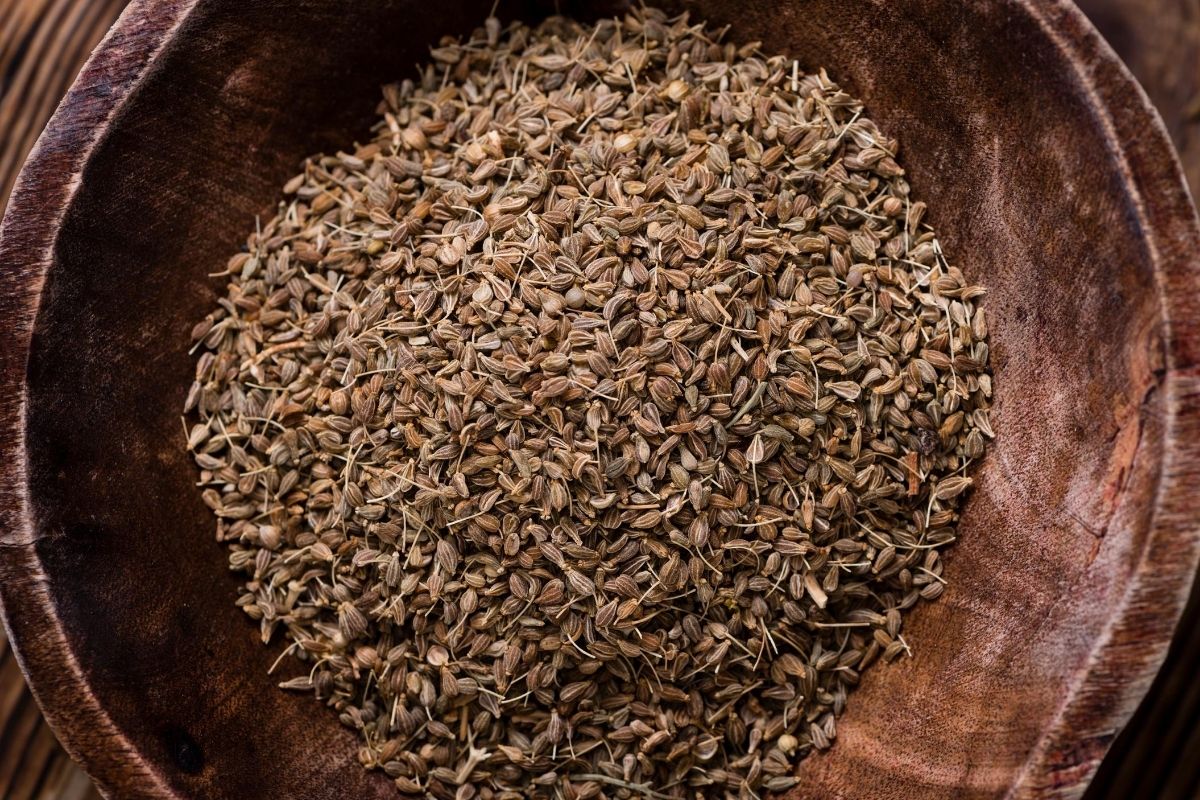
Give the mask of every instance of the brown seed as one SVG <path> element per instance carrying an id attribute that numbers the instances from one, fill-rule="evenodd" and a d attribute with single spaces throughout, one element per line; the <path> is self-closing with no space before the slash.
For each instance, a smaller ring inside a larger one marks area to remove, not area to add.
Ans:
<path id="1" fill-rule="evenodd" d="M 202 495 L 246 587 L 238 601 L 265 641 L 284 639 L 296 676 L 280 686 L 315 693 L 361 736 L 360 762 L 386 773 L 404 796 L 551 800 L 653 791 L 670 798 L 762 796 L 794 787 L 795 761 L 836 741 L 835 718 L 868 665 L 909 655 L 901 613 L 948 590 L 940 549 L 949 545 L 992 428 L 985 292 L 951 265 L 893 155 L 898 147 L 827 74 L 797 75 L 792 59 L 723 41 L 719 31 L 640 7 L 623 17 L 587 25 L 555 18 L 534 29 L 489 20 L 465 41 L 441 40 L 424 71 L 387 89 L 372 139 L 350 151 L 311 158 L 285 188 L 286 203 L 229 262 L 226 298 L 191 332 L 200 352 L 185 406 Z"/>

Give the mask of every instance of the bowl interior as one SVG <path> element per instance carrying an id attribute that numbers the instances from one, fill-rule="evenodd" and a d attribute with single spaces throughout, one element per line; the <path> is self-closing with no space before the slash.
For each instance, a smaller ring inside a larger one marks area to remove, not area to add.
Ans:
<path id="1" fill-rule="evenodd" d="M 1162 448 L 1162 398 L 1155 391 L 1159 298 L 1143 236 L 1102 121 L 1052 40 L 1029 14 L 1007 2 L 702 1 L 685 3 L 697 18 L 732 26 L 731 37 L 795 55 L 805 69 L 821 66 L 865 100 L 876 122 L 902 142 L 902 159 L 952 261 L 988 288 L 997 398 L 993 420 L 998 431 L 948 565 L 949 591 L 914 614 L 905 630 L 917 658 L 870 670 L 840 723 L 837 747 L 804 763 L 804 796 L 965 797 L 1001 795 L 1014 783 L 1034 746 L 1057 715 L 1121 599 L 1147 537 L 1150 497 Z M 290 663 L 268 676 L 279 649 L 260 645 L 255 627 L 232 604 L 238 593 L 184 448 L 180 412 L 193 371 L 188 331 L 212 306 L 224 264 L 308 153 L 344 149 L 367 131 L 383 83 L 409 75 L 439 34 L 467 31 L 487 15 L 492 0 L 442 0 L 435 13 L 410 0 L 357 3 L 346 0 L 209 1 L 193 9 L 97 150 L 62 227 L 44 292 L 28 368 L 28 468 L 38 553 L 74 654 L 103 708 L 169 786 L 188 797 L 391 797 L 390 782 L 357 766 L 355 737 L 315 700 L 278 691 L 275 682 L 298 672 Z M 530 21 L 553 11 L 552 3 L 501 1 L 500 15 Z M 1082 764 L 1108 746 L 1104 736 L 1083 742 Z"/>

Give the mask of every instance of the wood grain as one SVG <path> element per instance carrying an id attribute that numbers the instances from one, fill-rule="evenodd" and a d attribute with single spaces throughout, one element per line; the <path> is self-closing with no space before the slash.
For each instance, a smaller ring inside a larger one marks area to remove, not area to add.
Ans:
<path id="1" fill-rule="evenodd" d="M 15 658 L 0 626 L 0 797 L 9 800 L 97 800 L 100 796 L 85 773 L 68 757 L 43 719 L 24 683 Z"/>
<path id="2" fill-rule="evenodd" d="M 0 143 L 0 210 L 4 207 L 19 170 L 39 134 L 88 55 L 124 7 L 126 0 L 0 0 Z M 99 796 L 88 777 L 66 754 L 41 716 L 23 681 L 17 662 L 0 626 L 0 797 L 9 800 L 93 800 Z"/>
<path id="3" fill-rule="evenodd" d="M 123 5 L 123 0 L 0 0 L 0 129 L 7 133 L 0 145 L 0 208 L 3 204 L 17 168 L 85 56 Z M 1147 796 L 1181 799 L 1196 797 L 1200 789 L 1200 691 L 1193 677 L 1200 668 L 1200 603 L 1192 601 L 1162 671 L 1141 708 L 1107 757 L 1088 795 L 1089 799 Z M 1147 88 L 1181 154 L 1194 192 L 1200 185 L 1200 0 L 1082 0 L 1081 4 Z M 80 798 L 93 795 L 87 778 L 60 751 L 21 684 L 15 662 L 0 633 L 0 798 Z M 1096 760 L 1089 741 L 1102 754 L 1109 741 L 1102 737 L 1083 740 L 1078 752 L 1085 763 Z M 1070 768 L 1058 772 L 1070 777 Z"/>
<path id="4" fill-rule="evenodd" d="M 0 209 L 6 204 L 11 183 L 38 135 L 85 59 L 125 5 L 125 0 L 0 0 L 0 78 L 3 82 L 0 92 L 0 130 L 6 132 L 0 144 Z"/>
<path id="5" fill-rule="evenodd" d="M 1195 197 L 1200 195 L 1200 112 L 1200 0 L 1078 0 L 1080 6 L 1138 78 L 1162 116 L 1176 146 Z"/>
<path id="6" fill-rule="evenodd" d="M 1193 591 L 1161 671 L 1134 717 L 1114 744 L 1086 795 L 1087 800 L 1124 800 L 1135 796 L 1164 800 L 1192 800 L 1200 796 L 1200 682 L 1195 679 L 1200 673 L 1200 584 Z M 1160 113 L 1178 151 L 1194 197 L 1200 197 L 1200 0 L 1079 0 L 1079 4 L 1135 75 Z"/>

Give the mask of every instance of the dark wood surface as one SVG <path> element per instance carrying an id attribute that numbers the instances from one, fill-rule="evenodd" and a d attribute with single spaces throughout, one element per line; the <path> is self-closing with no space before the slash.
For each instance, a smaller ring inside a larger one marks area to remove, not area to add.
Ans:
<path id="1" fill-rule="evenodd" d="M 5 205 L 11 184 L 37 137 L 85 59 L 125 5 L 125 0 L 0 0 L 0 132 L 0 209 Z"/>
<path id="2" fill-rule="evenodd" d="M 1079 0 L 1079 4 L 1140 81 L 1159 111 L 1177 148 L 1194 194 L 1200 189 L 1200 0 Z"/>
<path id="3" fill-rule="evenodd" d="M 0 76 L 7 76 L 0 92 L 0 129 L 14 132 L 4 140 L 0 174 L 0 199 L 6 191 L 9 178 L 80 61 L 121 3 L 71 0 L 0 0 Z M 1200 666 L 1200 637 L 1192 635 L 1200 621 L 1200 610 L 1192 605 L 1167 659 L 1167 666 L 1124 735 L 1119 738 L 1087 797 L 1159 796 L 1177 798 L 1196 797 L 1200 788 L 1200 691 L 1193 677 Z M 1182 154 L 1194 187 L 1200 179 L 1200 91 L 1200 0 L 1095 0 L 1082 4 L 1148 88 Z M 21 691 L 14 661 L 6 647 L 0 644 L 0 797 L 27 798 L 82 797 L 88 789 L 87 780 L 59 751 L 26 692 Z M 1112 739 L 1113 728 L 1098 724 L 1114 695 L 1103 686 L 1068 723 L 1081 733 L 1072 739 L 1037 750 L 1030 767 L 1042 770 L 1040 783 L 1027 783 L 1022 794 L 1073 796 Z M 187 750 L 192 734 L 186 730 L 155 731 L 151 750 L 158 746 L 169 764 Z M 853 749 L 872 766 L 880 757 L 870 736 L 853 727 L 838 750 Z M 1134 653 L 1116 660 L 1104 681 L 1138 681 L 1124 667 L 1145 672 L 1146 654 Z M 988 796 L 987 779 L 967 773 L 967 796 Z M 1116 120 L 1115 128 L 1130 135 L 1154 137 L 1135 122 Z M 1139 114 L 1136 104 L 1109 97 L 1119 116 Z M 1127 713 L 1131 698 L 1119 699 L 1107 715 L 1115 720 Z M 831 757 L 812 767 L 815 779 L 838 767 Z M 124 784 L 163 792 L 168 786 L 153 780 Z M 1128 647 L 1146 647 L 1146 637 L 1126 631 Z M 1151 421 L 1136 427 L 1139 437 L 1159 436 Z M 1154 162 L 1153 148 L 1140 147 L 1132 155 Z M 274 184 L 264 179 L 256 189 L 268 196 Z M 1154 381 L 1130 373 L 1138 384 L 1154 388 Z M 1108 512 L 1119 514 L 1120 503 L 1111 499 Z M 882 687 L 862 703 L 878 702 Z M 1117 425 L 1116 446 L 1122 446 L 1120 431 L 1131 429 Z M 94 747 L 85 735 L 75 747 Z M 1096 542 L 1097 556 L 1103 556 L 1105 542 Z M 1144 603 L 1138 612 L 1150 616 L 1152 608 Z M 953 624 L 953 618 L 942 618 L 938 625 Z M 1068 37 L 1076 46 L 1087 38 Z M 144 46 L 131 36 L 131 47 Z M 1042 18 L 1056 25 L 1052 14 Z M 190 4 L 165 4 L 177 9 Z M 877 785 L 888 792 L 887 780 Z M 112 772 L 111 762 L 99 766 Z M 973 613 L 960 608 L 954 614 Z"/>
<path id="4" fill-rule="evenodd" d="M 68 758 L 44 720 L 25 686 L 16 661 L 8 647 L 6 638 L 0 628 L 0 797 L 16 800 L 94 800 L 99 796 L 86 774 Z"/>
<path id="5" fill-rule="evenodd" d="M 1200 797 L 1200 588 L 1194 590 L 1162 670 L 1136 714 L 1114 745 L 1087 793 L 1087 800 L 1123 800 L 1136 797 L 1183 800 Z M 1159 111 L 1177 147 L 1194 196 L 1200 197 L 1200 0 L 1080 0 L 1080 5 L 1137 76 Z"/>
<path id="6" fill-rule="evenodd" d="M 30 149 L 92 48 L 97 44 L 125 5 L 125 0 L 0 0 L 0 209 L 5 206 L 15 178 Z M 100 796 L 85 773 L 66 755 L 41 715 L 21 676 L 20 669 L 0 627 L 0 797 L 9 800 L 95 800 Z"/>

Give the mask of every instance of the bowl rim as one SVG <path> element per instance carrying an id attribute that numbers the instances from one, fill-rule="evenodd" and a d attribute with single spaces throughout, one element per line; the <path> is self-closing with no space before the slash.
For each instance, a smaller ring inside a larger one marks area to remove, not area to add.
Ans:
<path id="1" fill-rule="evenodd" d="M 1091 102 L 1143 232 L 1160 305 L 1165 362 L 1151 387 L 1162 393 L 1165 411 L 1162 461 L 1147 538 L 1121 602 L 1091 649 L 1086 666 L 1067 682 L 1065 698 L 1052 725 L 1043 731 L 1007 794 L 1010 798 L 1076 796 L 1083 792 L 1114 734 L 1129 720 L 1160 667 L 1200 566 L 1200 522 L 1189 486 L 1200 474 L 1200 225 L 1180 165 L 1164 125 L 1141 86 L 1083 14 L 1070 0 L 995 0 L 1032 19 L 1074 72 L 1071 77 Z M 98 700 L 65 634 L 36 551 L 37 535 L 29 506 L 25 434 L 27 364 L 46 274 L 53 264 L 59 229 L 79 190 L 84 169 L 131 98 L 160 65 L 163 54 L 201 0 L 132 0 L 86 63 L 27 158 L 0 226 L 0 269 L 7 287 L 0 301 L 0 439 L 0 613 L 18 661 L 45 716 L 71 756 L 85 767 L 102 791 L 111 795 L 180 798 L 158 766 L 125 735 Z M 1097 753 L 1079 757 L 1081 737 L 1102 743 Z"/>

